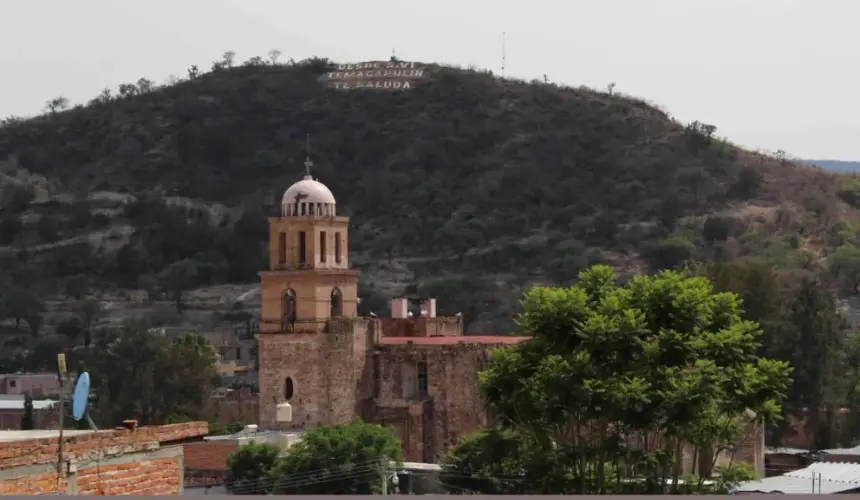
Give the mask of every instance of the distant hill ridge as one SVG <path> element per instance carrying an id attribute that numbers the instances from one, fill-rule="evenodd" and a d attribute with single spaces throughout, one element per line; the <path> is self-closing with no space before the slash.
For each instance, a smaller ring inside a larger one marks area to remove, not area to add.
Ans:
<path id="1" fill-rule="evenodd" d="M 385 294 L 415 293 L 438 297 L 440 314 L 464 313 L 479 334 L 509 331 L 521 291 L 535 283 L 568 283 L 589 263 L 615 264 L 623 274 L 677 266 L 691 261 L 759 254 L 783 265 L 819 259 L 829 250 L 831 226 L 860 218 L 837 194 L 845 179 L 805 164 L 744 150 L 719 137 L 717 126 L 697 122 L 680 124 L 658 107 L 610 88 L 606 91 L 500 78 L 492 73 L 426 64 L 435 70 L 397 78 L 416 78 L 408 90 L 331 89 L 324 76 L 338 70 L 336 65 L 322 58 L 287 64 L 264 63 L 258 58 L 240 67 L 223 60 L 209 73 L 189 69 L 189 77 L 170 85 L 125 84 L 120 95 L 107 91 L 87 105 L 0 124 L 0 159 L 45 179 L 55 200 L 64 192 L 68 199 L 53 206 L 22 205 L 18 196 L 6 196 L 2 223 L 16 231 L 0 231 L 8 255 L 36 245 L 88 234 L 111 234 L 111 229 L 134 228 L 134 235 L 114 234 L 118 250 L 58 254 L 48 264 L 27 254 L 0 263 L 0 280 L 17 281 L 32 289 L 42 279 L 46 290 L 55 290 L 57 278 L 82 273 L 107 286 L 137 287 L 141 280 L 184 258 L 204 263 L 197 275 L 207 284 L 256 282 L 256 271 L 265 265 L 266 216 L 276 213 L 282 191 L 302 176 L 306 133 L 311 133 L 314 173 L 336 195 L 339 213 L 351 216 L 350 259 L 362 272 L 362 283 L 372 283 Z M 181 197 L 220 207 L 231 216 L 218 224 L 202 210 L 183 218 L 156 206 L 167 197 Z M 98 192 L 129 193 L 141 200 L 131 207 L 100 213 L 86 195 Z"/>
<path id="2" fill-rule="evenodd" d="M 825 160 L 800 160 L 806 163 L 817 166 L 825 170 L 835 172 L 856 172 L 860 171 L 860 161 Z"/>

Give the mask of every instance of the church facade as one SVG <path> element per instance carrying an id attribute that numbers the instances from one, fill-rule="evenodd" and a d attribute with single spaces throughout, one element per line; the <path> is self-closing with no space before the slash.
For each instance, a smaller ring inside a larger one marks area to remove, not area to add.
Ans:
<path id="1" fill-rule="evenodd" d="M 358 273 L 349 265 L 349 218 L 337 215 L 335 198 L 326 186 L 307 175 L 284 192 L 279 216 L 270 218 L 269 269 L 260 272 L 262 301 L 258 338 L 259 359 L 260 425 L 270 429 L 301 429 L 318 425 L 345 423 L 357 418 L 391 427 L 402 441 L 407 461 L 435 462 L 446 448 L 464 435 L 487 425 L 487 414 L 478 389 L 478 374 L 487 361 L 491 348 L 522 341 L 528 337 L 498 336 L 465 336 L 461 317 L 437 317 L 435 299 L 399 298 L 392 301 L 390 317 L 358 317 Z M 285 401 L 292 405 L 292 422 L 276 422 L 276 405 Z"/>

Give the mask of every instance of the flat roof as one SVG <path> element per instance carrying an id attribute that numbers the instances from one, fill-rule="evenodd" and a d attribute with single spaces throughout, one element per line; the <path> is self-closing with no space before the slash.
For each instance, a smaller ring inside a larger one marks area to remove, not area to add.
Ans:
<path id="1" fill-rule="evenodd" d="M 0 399 L 0 410 L 24 410 L 25 402 L 23 397 L 19 399 Z M 32 400 L 34 410 L 42 410 L 51 408 L 58 402 L 48 399 L 42 400 Z"/>
<path id="2" fill-rule="evenodd" d="M 530 339 L 530 337 L 524 336 L 490 335 L 468 335 L 464 336 L 453 336 L 447 337 L 443 336 L 427 337 L 382 337 L 380 343 L 383 345 L 405 345 L 409 344 L 418 345 L 447 345 L 470 344 L 502 344 L 506 345 L 515 344 Z"/>
<path id="3" fill-rule="evenodd" d="M 0 442 L 12 442 L 36 439 L 55 438 L 59 437 L 59 430 L 12 430 L 0 431 Z M 64 430 L 63 432 L 64 438 L 84 434 L 96 432 L 91 430 Z"/>
<path id="4" fill-rule="evenodd" d="M 204 436 L 204 441 L 212 441 L 235 440 L 259 437 L 278 436 L 294 437 L 303 435 L 305 431 L 299 430 L 287 430 L 283 431 L 277 430 L 261 430 L 263 431 L 251 432 L 246 432 L 240 431 L 234 434 Z"/>

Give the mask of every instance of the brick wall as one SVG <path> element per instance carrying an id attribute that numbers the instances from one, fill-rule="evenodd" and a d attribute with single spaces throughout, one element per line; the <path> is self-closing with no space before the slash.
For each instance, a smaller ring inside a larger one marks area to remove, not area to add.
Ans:
<path id="1" fill-rule="evenodd" d="M 57 472 L 46 473 L 6 480 L 0 480 L 0 495 L 36 495 L 56 493 L 58 490 Z M 59 483 L 59 491 L 63 492 L 67 491 L 67 482 L 62 478 Z"/>
<path id="2" fill-rule="evenodd" d="M 181 479 L 182 475 L 180 469 L 182 460 L 181 456 L 164 458 L 146 459 L 125 463 L 92 467 L 80 470 L 76 475 L 76 486 L 75 493 L 81 495 L 162 495 L 179 494 L 181 490 Z"/>
<path id="3" fill-rule="evenodd" d="M 0 493 L 5 494 L 165 494 L 178 494 L 182 492 L 183 474 L 183 451 L 181 446 L 162 446 L 163 443 L 205 435 L 209 431 L 207 422 L 193 422 L 164 426 L 145 427 L 133 430 L 117 430 L 75 433 L 71 430 L 63 440 L 62 476 L 58 482 L 57 469 L 59 442 L 57 436 L 4 442 L 0 450 Z M 21 431 L 24 437 L 32 433 Z"/>
<path id="4" fill-rule="evenodd" d="M 211 442 L 197 442 L 184 444 L 184 467 L 186 471 L 227 471 L 227 457 L 237 450 L 238 445 L 237 441 L 228 440 L 224 443 L 215 441 Z"/>

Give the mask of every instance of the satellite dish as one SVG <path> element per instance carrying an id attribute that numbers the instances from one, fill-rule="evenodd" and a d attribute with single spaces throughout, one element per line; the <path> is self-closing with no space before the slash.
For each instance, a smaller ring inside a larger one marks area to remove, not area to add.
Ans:
<path id="1" fill-rule="evenodd" d="M 90 378 L 88 372 L 82 372 L 78 378 L 74 392 L 73 398 L 72 411 L 74 420 L 79 421 L 84 418 L 87 408 L 89 400 L 90 382 Z"/>

